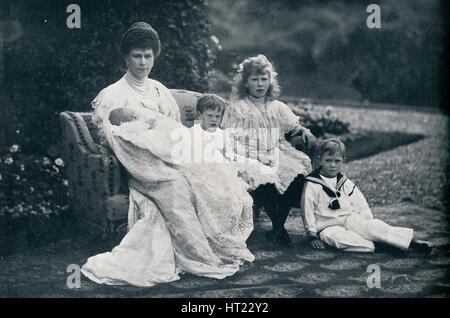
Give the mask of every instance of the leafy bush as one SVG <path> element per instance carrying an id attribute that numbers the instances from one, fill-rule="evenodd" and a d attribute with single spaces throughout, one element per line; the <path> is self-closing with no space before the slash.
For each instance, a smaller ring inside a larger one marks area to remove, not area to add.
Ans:
<path id="1" fill-rule="evenodd" d="M 45 154 L 48 147 L 55 144 L 59 137 L 58 113 L 65 110 L 82 111 L 90 110 L 90 102 L 101 89 L 119 79 L 125 73 L 125 66 L 119 50 L 120 37 L 132 22 L 139 21 L 149 22 L 159 33 L 162 44 L 162 51 L 151 74 L 152 78 L 159 80 L 171 88 L 181 88 L 199 91 L 206 91 L 208 87 L 207 78 L 211 68 L 211 57 L 209 49 L 211 43 L 206 15 L 206 0 L 154 1 L 139 0 L 121 1 L 116 0 L 76 1 L 81 9 L 81 29 L 70 29 L 66 27 L 66 20 L 69 15 L 66 11 L 67 6 L 74 1 L 64 0 L 36 1 L 32 0 L 19 0 L 12 5 L 15 9 L 7 21 L 11 25 L 15 22 L 22 34 L 19 38 L 13 41 L 7 40 L 13 36 L 7 33 L 4 49 L 5 92 L 8 92 L 11 105 L 8 115 L 11 130 L 21 129 L 25 136 L 22 145 L 25 151 L 39 152 Z"/>
<path id="2" fill-rule="evenodd" d="M 68 180 L 64 179 L 62 172 L 64 168 L 64 161 L 60 158 L 50 158 L 43 156 L 21 154 L 20 145 L 14 144 L 0 153 L 0 216 L 8 214 L 13 217 L 18 217 L 30 215 L 30 214 L 48 216 L 54 214 L 58 215 L 68 210 Z"/>
<path id="3" fill-rule="evenodd" d="M 329 106 L 323 111 L 316 109 L 308 99 L 303 98 L 297 103 L 290 103 L 289 105 L 296 115 L 300 116 L 300 121 L 303 126 L 311 130 L 312 134 L 317 137 L 328 137 L 332 135 L 342 135 L 350 132 L 349 128 L 350 124 L 340 119 L 334 111 L 333 107 Z"/>

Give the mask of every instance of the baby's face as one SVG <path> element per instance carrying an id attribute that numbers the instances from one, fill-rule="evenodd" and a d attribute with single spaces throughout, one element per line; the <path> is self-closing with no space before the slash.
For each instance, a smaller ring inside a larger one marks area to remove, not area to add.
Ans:
<path id="1" fill-rule="evenodd" d="M 118 126 L 123 123 L 128 122 L 130 122 L 138 120 L 138 117 L 136 113 L 132 110 L 128 108 L 120 108 L 113 110 L 110 114 L 109 119 L 112 125 L 116 125 Z"/>
<path id="2" fill-rule="evenodd" d="M 222 118 L 222 113 L 221 111 L 217 109 L 217 110 L 208 109 L 199 115 L 199 116 L 201 120 L 201 125 L 204 130 L 206 130 L 214 132 L 219 126 L 221 122 Z"/>

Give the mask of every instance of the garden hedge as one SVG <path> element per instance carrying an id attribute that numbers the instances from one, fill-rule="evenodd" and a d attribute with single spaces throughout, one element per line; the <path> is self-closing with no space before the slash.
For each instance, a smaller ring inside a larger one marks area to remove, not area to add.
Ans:
<path id="1" fill-rule="evenodd" d="M 5 22 L 6 26 L 18 25 L 21 35 L 18 39 L 7 41 L 13 37 L 5 27 L 6 39 L 3 49 L 4 53 L 4 90 L 8 96 L 2 111 L 7 115 L 8 130 L 4 135 L 17 137 L 16 131 L 19 130 L 23 140 L 11 140 L 10 143 L 20 143 L 24 152 L 45 153 L 50 146 L 56 144 L 59 139 L 57 114 L 63 110 L 82 111 L 90 110 L 90 102 L 102 88 L 119 79 L 126 70 L 119 49 L 120 37 L 130 24 L 137 21 L 147 21 L 159 32 L 162 44 L 162 52 L 156 62 L 151 76 L 171 88 L 181 88 L 199 91 L 206 91 L 208 87 L 207 79 L 211 68 L 210 37 L 208 28 L 206 0 L 179 0 L 175 1 L 153 0 L 136 0 L 120 1 L 116 0 L 76 1 L 57 0 L 43 1 L 25 0 L 11 1 L 2 7 L 8 9 Z M 66 12 L 67 6 L 72 3 L 79 4 L 81 11 L 81 28 L 67 28 L 66 21 L 70 14 Z"/>

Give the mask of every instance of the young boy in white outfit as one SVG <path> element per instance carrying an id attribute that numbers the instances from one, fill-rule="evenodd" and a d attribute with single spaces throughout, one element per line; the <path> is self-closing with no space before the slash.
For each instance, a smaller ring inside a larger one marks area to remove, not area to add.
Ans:
<path id="1" fill-rule="evenodd" d="M 430 253 L 431 249 L 429 242 L 413 239 L 413 228 L 395 227 L 373 217 L 370 207 L 359 189 L 341 172 L 344 164 L 345 154 L 345 146 L 338 138 L 331 138 L 323 141 L 317 149 L 316 158 L 319 167 L 306 177 L 301 202 L 301 207 L 304 225 L 311 244 L 314 249 L 324 249 L 324 243 L 346 251 L 363 252 L 371 252 L 375 250 L 374 242 L 381 242 L 398 248 L 402 250 L 414 249 L 421 252 Z"/>
<path id="2" fill-rule="evenodd" d="M 199 118 L 199 122 L 197 122 L 191 127 L 192 137 L 193 138 L 192 143 L 194 149 L 193 154 L 195 163 L 223 163 L 225 152 L 225 135 L 223 130 L 219 128 L 227 102 L 219 96 L 212 94 L 204 94 L 197 103 L 197 110 Z"/>
<path id="3" fill-rule="evenodd" d="M 281 187 L 281 182 L 272 168 L 267 166 L 252 158 L 248 158 L 238 154 L 234 151 L 231 137 L 226 134 L 231 132 L 224 131 L 219 126 L 221 123 L 223 114 L 228 103 L 220 97 L 214 94 L 205 94 L 197 101 L 197 110 L 199 118 L 199 122 L 195 123 L 191 128 L 191 136 L 193 140 L 192 144 L 194 149 L 192 152 L 194 157 L 194 162 L 213 163 L 222 163 L 225 161 L 232 164 L 238 170 L 240 178 L 246 182 L 249 186 L 249 191 L 256 189 L 260 184 L 273 183 L 276 188 Z"/>

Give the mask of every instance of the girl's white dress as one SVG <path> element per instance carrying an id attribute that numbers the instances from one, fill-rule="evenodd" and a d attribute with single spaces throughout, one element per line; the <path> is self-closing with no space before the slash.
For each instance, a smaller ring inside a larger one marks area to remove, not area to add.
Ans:
<path id="1" fill-rule="evenodd" d="M 280 193 L 284 193 L 292 181 L 299 175 L 306 175 L 312 170 L 310 158 L 302 152 L 297 150 L 285 139 L 285 135 L 293 129 L 299 122 L 299 117 L 295 115 L 289 107 L 281 101 L 273 100 L 262 101 L 249 98 L 234 101 L 225 111 L 221 126 L 233 142 L 234 152 L 238 154 L 237 158 L 244 157 L 258 161 L 271 169 L 265 170 L 249 168 L 244 179 L 254 188 L 261 184 L 272 182 Z M 276 175 L 268 178 L 272 172 Z"/>
<path id="2" fill-rule="evenodd" d="M 178 106 L 169 91 L 161 83 L 149 79 L 145 87 L 135 87 L 126 76 L 102 91 L 94 101 L 94 120 L 101 129 L 105 143 L 109 146 L 130 175 L 129 231 L 120 244 L 109 252 L 90 257 L 81 272 L 95 282 L 113 285 L 131 284 L 137 286 L 150 286 L 179 279 L 179 273 L 188 272 L 197 275 L 220 279 L 235 274 L 244 261 L 253 261 L 254 257 L 248 249 L 245 242 L 253 229 L 252 201 L 246 190 L 248 185 L 237 178 L 237 172 L 230 164 L 197 164 L 180 161 L 177 152 L 180 148 L 180 137 L 189 133 L 189 129 L 179 123 L 180 116 Z M 143 120 L 114 126 L 107 121 L 110 111 L 119 107 L 130 107 L 146 118 L 154 118 L 157 126 L 151 127 Z"/>

